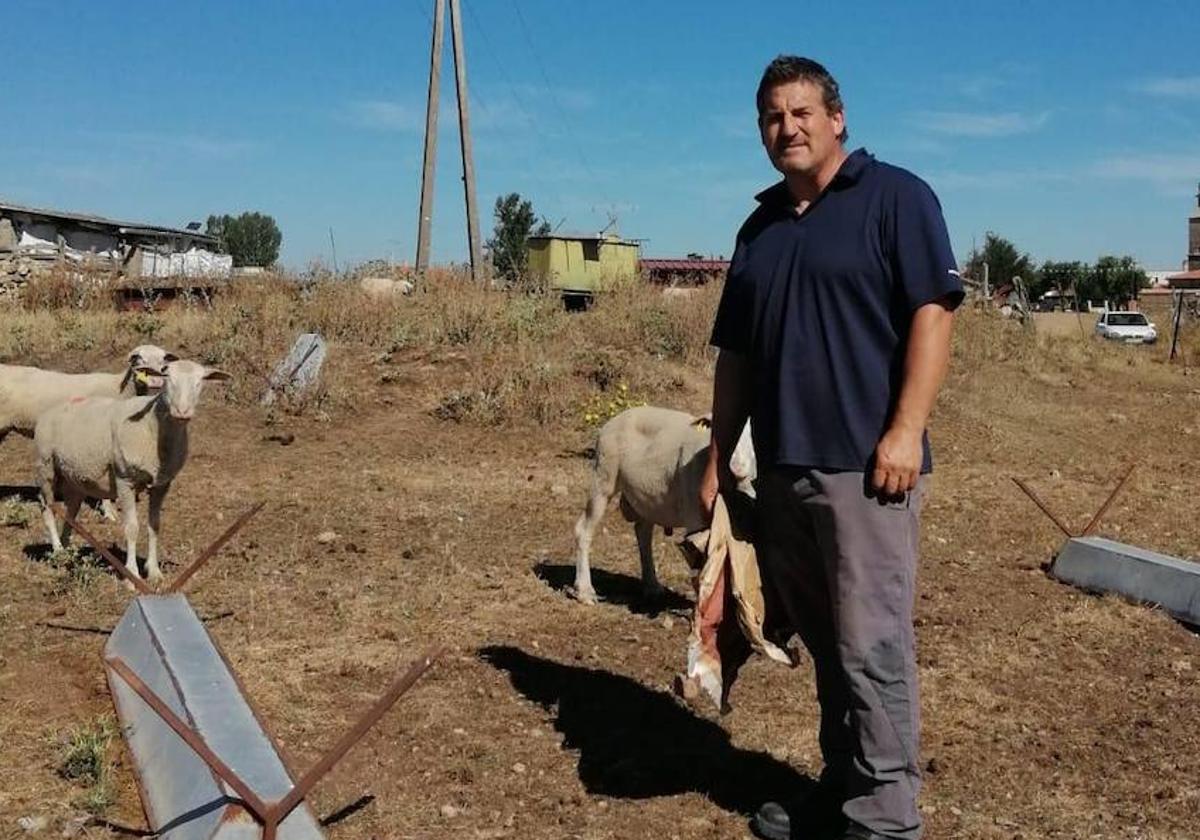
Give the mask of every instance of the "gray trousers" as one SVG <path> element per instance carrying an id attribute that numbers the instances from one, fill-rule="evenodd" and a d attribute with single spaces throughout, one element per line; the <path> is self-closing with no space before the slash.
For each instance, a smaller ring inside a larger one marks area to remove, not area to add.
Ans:
<path id="1" fill-rule="evenodd" d="M 757 546 L 772 637 L 798 632 L 812 655 L 821 714 L 820 743 L 826 767 L 822 777 L 845 795 L 844 814 L 850 820 L 888 837 L 916 840 L 922 833 L 917 801 L 919 786 L 919 705 L 912 612 L 917 561 L 919 514 L 925 478 L 904 499 L 885 502 L 868 492 L 863 473 L 776 467 L 762 475 L 757 484 L 759 527 Z"/>

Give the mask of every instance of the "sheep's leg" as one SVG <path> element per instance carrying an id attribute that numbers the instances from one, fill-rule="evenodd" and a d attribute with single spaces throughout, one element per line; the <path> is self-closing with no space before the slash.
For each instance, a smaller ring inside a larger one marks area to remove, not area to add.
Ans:
<path id="1" fill-rule="evenodd" d="M 656 600 L 662 597 L 664 590 L 657 580 L 653 556 L 653 523 L 638 519 L 634 523 L 634 527 L 638 545 L 641 567 L 643 590 L 643 597 L 648 600 Z"/>
<path id="2" fill-rule="evenodd" d="M 140 576 L 137 563 L 136 549 L 138 530 L 136 495 L 131 484 L 118 480 L 117 485 L 118 498 L 123 518 L 127 557 L 126 564 L 126 569 L 135 576 Z M 127 582 L 127 587 L 133 589 L 132 584 Z"/>
<path id="3" fill-rule="evenodd" d="M 46 477 L 39 469 L 39 494 L 44 522 L 46 526 L 52 550 L 57 551 L 63 549 L 56 518 L 50 506 L 54 501 L 53 480 Z"/>
<path id="4" fill-rule="evenodd" d="M 82 494 L 75 494 L 68 494 L 65 499 L 65 508 L 70 520 L 64 522 L 62 528 L 61 542 L 63 546 L 68 546 L 72 532 L 72 528 L 70 522 L 76 520 L 84 499 Z"/>
<path id="5" fill-rule="evenodd" d="M 575 526 L 576 547 L 575 554 L 575 563 L 576 569 L 575 586 L 576 596 L 581 603 L 594 604 L 598 601 L 590 575 L 590 549 L 594 533 L 605 513 L 610 499 L 608 495 L 598 488 L 594 486 L 585 508 Z"/>
<path id="6" fill-rule="evenodd" d="M 168 485 L 161 487 L 154 487 L 149 490 L 147 579 L 154 584 L 161 581 L 163 577 L 157 561 L 157 546 L 160 529 L 161 508 L 169 487 Z"/>
<path id="7" fill-rule="evenodd" d="M 100 504 L 101 514 L 105 520 L 112 522 L 118 521 L 117 509 L 113 501 L 109 499 L 101 499 Z"/>

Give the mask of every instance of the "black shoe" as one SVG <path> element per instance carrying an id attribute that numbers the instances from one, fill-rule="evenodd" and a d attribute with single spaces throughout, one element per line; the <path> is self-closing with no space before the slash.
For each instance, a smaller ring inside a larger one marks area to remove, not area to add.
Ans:
<path id="1" fill-rule="evenodd" d="M 775 802 L 765 802 L 758 810 L 751 821 L 752 830 L 756 836 L 765 840 L 791 840 L 791 823 L 789 815 L 783 806 Z"/>
<path id="2" fill-rule="evenodd" d="M 850 822 L 844 832 L 841 836 L 841 840 L 889 840 L 885 836 L 872 831 L 856 823 Z"/>
<path id="3" fill-rule="evenodd" d="M 819 785 L 794 808 L 789 809 L 776 802 L 766 802 L 758 809 L 751 822 L 751 827 L 755 834 L 764 840 L 837 840 L 845 826 L 845 820 L 841 813 L 841 797 L 833 795 L 825 786 Z M 793 821 L 797 832 L 793 834 Z"/>

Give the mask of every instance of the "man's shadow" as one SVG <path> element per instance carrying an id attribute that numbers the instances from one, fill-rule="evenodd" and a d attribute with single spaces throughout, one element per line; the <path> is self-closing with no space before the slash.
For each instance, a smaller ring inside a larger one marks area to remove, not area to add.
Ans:
<path id="1" fill-rule="evenodd" d="M 691 610 L 692 602 L 687 598 L 667 588 L 659 598 L 649 600 L 643 595 L 641 578 L 592 568 L 591 575 L 597 594 L 602 602 L 622 606 L 636 614 L 651 617 L 675 610 Z M 564 593 L 573 592 L 575 576 L 574 564 L 558 564 L 547 562 L 539 562 L 534 567 L 534 574 L 556 592 Z"/>
<path id="2" fill-rule="evenodd" d="M 814 781 L 768 754 L 732 747 L 726 732 L 717 724 L 695 716 L 667 693 L 651 690 L 630 679 L 601 670 L 558 663 L 509 646 L 492 646 L 480 650 L 481 659 L 507 674 L 516 691 L 555 714 L 554 727 L 565 736 L 563 747 L 579 750 L 578 774 L 590 794 L 632 799 L 641 799 L 695 792 L 704 795 L 725 810 L 750 816 L 765 800 L 788 800 L 803 794 Z"/>

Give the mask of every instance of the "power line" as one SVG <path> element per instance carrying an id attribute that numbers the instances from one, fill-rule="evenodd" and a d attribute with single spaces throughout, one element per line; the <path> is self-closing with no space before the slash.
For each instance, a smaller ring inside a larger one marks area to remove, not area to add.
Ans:
<path id="1" fill-rule="evenodd" d="M 531 123 L 533 122 L 531 109 L 527 108 L 523 100 L 517 93 L 516 86 L 506 72 L 504 62 L 498 57 L 485 28 L 475 13 L 473 5 L 463 0 L 463 5 L 466 9 L 482 39 L 486 50 L 499 71 L 523 117 Z"/>
<path id="2" fill-rule="evenodd" d="M 543 160 L 552 159 L 557 151 L 549 145 L 541 132 L 536 130 L 537 120 L 534 109 L 529 107 L 524 98 L 518 92 L 518 86 L 506 70 L 506 63 L 499 55 L 487 33 L 487 29 L 474 10 L 473 4 L 469 5 L 463 0 L 463 4 L 482 40 L 486 51 L 495 66 L 515 105 L 519 114 L 531 130 L 534 141 L 544 155 Z M 531 158 L 525 158 L 529 168 L 533 169 L 537 161 Z"/>
<path id="3" fill-rule="evenodd" d="M 595 180 L 596 176 L 589 165 L 575 136 L 565 110 L 555 94 L 550 84 L 548 74 L 531 37 L 518 0 L 512 0 L 512 4 L 525 40 L 540 72 L 548 97 L 558 111 L 568 135 L 571 139 L 573 147 L 585 171 Z"/>

